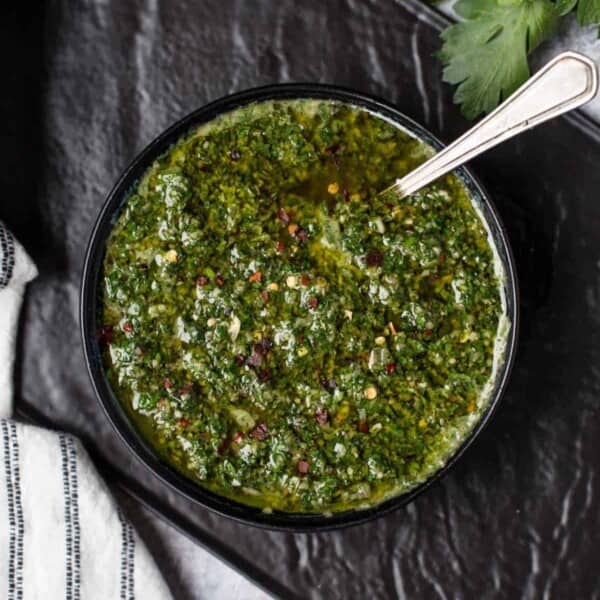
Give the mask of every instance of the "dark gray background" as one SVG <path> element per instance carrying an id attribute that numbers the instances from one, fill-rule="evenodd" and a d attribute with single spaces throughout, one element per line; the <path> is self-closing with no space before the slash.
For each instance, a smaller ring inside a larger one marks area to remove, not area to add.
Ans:
<path id="1" fill-rule="evenodd" d="M 18 411 L 82 436 L 111 483 L 135 482 L 136 492 L 156 502 L 192 534 L 280 596 L 320 598 L 566 598 L 600 598 L 598 575 L 600 340 L 600 130 L 582 118 L 560 119 L 495 149 L 472 165 L 493 195 L 510 233 L 518 262 L 522 288 L 523 318 L 520 349 L 510 387 L 496 417 L 450 475 L 405 509 L 372 523 L 333 533 L 296 535 L 256 530 L 208 513 L 163 487 L 126 449 L 108 424 L 91 391 L 82 356 L 77 318 L 79 280 L 86 241 L 105 196 L 125 164 L 167 125 L 206 102 L 233 91 L 279 81 L 317 81 L 341 84 L 384 97 L 447 141 L 468 127 L 451 102 L 451 91 L 441 83 L 440 66 L 433 56 L 444 21 L 414 1 L 369 0 L 248 2 L 243 0 L 71 2 L 49 2 L 43 10 L 4 8 L 0 28 L 0 57 L 4 82 L 1 98 L 1 217 L 23 243 L 40 268 L 40 277 L 30 286 L 23 315 L 16 374 Z M 185 560 L 156 519 L 130 498 L 124 501 L 178 598 L 209 597 L 180 575 Z"/>

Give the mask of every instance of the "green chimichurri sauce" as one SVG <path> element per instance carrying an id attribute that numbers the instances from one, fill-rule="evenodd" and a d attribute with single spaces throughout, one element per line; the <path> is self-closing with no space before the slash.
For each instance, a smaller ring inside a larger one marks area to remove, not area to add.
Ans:
<path id="1" fill-rule="evenodd" d="M 503 336 L 502 274 L 486 230 L 462 184 L 453 175 L 402 201 L 377 194 L 430 155 L 432 149 L 377 115 L 334 101 L 298 100 L 247 105 L 204 126 L 174 146 L 152 166 L 128 199 L 108 244 L 103 279 L 105 362 L 112 384 L 142 432 L 168 461 L 209 490 L 267 510 L 330 512 L 370 505 L 418 485 L 443 465 L 484 411 Z"/>

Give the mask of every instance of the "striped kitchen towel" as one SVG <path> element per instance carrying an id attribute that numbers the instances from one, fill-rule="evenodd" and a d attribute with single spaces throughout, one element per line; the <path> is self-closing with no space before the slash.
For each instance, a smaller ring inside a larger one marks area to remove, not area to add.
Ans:
<path id="1" fill-rule="evenodd" d="M 12 378 L 17 320 L 25 286 L 37 273 L 32 261 L 0 221 L 0 598 L 10 600 L 134 600 L 164 600 L 172 597 L 151 556 L 117 506 L 79 441 L 72 436 L 18 423 L 10 419 L 12 408 Z"/>

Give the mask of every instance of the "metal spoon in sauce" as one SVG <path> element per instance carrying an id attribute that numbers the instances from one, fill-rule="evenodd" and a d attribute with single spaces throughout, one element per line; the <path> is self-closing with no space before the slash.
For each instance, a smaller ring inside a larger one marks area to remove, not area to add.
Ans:
<path id="1" fill-rule="evenodd" d="M 485 118 L 451 144 L 381 193 L 393 192 L 402 198 L 420 189 L 450 171 L 500 143 L 557 116 L 583 105 L 594 97 L 598 90 L 598 70 L 596 65 L 591 59 L 577 52 L 567 51 L 559 55 L 548 63 Z"/>

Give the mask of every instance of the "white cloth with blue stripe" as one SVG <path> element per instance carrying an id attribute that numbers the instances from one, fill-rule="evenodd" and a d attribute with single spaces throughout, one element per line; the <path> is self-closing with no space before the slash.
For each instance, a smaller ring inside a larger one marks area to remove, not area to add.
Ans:
<path id="1" fill-rule="evenodd" d="M 25 286 L 38 272 L 23 249 L 0 221 L 0 598 L 8 600 L 135 600 L 166 600 L 172 597 L 152 558 L 115 503 L 80 442 L 70 435 L 53 432 L 12 421 L 12 374 L 17 323 Z"/>

